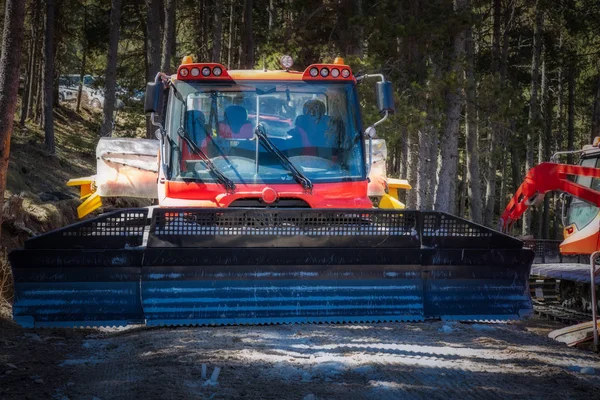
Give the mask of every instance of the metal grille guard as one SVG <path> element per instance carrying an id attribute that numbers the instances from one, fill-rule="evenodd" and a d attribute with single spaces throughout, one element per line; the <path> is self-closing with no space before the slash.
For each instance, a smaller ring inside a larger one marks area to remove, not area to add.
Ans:
<path id="1" fill-rule="evenodd" d="M 121 210 L 63 228 L 29 240 L 23 249 L 9 255 L 15 278 L 14 320 L 25 326 L 97 326 L 137 324 L 158 325 L 184 325 L 394 321 L 416 321 L 432 318 L 468 320 L 493 320 L 517 318 L 532 311 L 527 282 L 534 252 L 523 248 L 519 240 L 457 217 L 435 212 L 376 210 L 254 209 L 179 209 L 157 208 L 150 215 L 147 209 Z"/>

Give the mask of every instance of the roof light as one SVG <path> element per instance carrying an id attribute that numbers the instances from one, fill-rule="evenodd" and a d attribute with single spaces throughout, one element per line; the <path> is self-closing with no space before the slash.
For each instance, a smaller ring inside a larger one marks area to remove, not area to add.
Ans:
<path id="1" fill-rule="evenodd" d="M 291 56 L 287 55 L 283 55 L 280 59 L 280 63 L 283 68 L 287 70 L 289 70 L 293 65 L 293 60 Z"/>
<path id="2" fill-rule="evenodd" d="M 177 75 L 177 79 L 182 80 L 199 80 L 212 81 L 210 80 L 221 81 L 226 80 L 231 82 L 232 79 L 225 67 L 221 64 L 215 63 L 192 63 L 194 64 L 182 65 L 179 66 Z"/>
<path id="3" fill-rule="evenodd" d="M 600 146 L 600 136 L 596 136 L 593 140 L 592 146 L 596 147 Z"/>
<path id="4" fill-rule="evenodd" d="M 357 82 L 351 72 L 350 67 L 346 65 L 324 64 L 311 64 L 304 71 L 302 79 L 309 81 L 326 81 L 344 83 L 342 82 L 350 81 Z"/>
<path id="5" fill-rule="evenodd" d="M 345 65 L 345 62 L 343 58 L 341 57 L 336 57 L 333 63 L 333 64 L 340 65 Z"/>
<path id="6" fill-rule="evenodd" d="M 182 65 L 191 64 L 193 63 L 193 59 L 192 56 L 184 56 L 182 60 Z"/>

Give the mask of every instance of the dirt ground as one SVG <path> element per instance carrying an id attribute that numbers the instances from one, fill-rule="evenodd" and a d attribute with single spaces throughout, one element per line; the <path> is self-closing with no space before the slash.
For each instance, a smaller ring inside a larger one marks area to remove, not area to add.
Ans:
<path id="1" fill-rule="evenodd" d="M 24 330 L 5 318 L 0 320 L 0 399 L 146 399 L 155 398 L 196 399 L 246 398 L 251 399 L 401 399 L 493 398 L 592 399 L 600 392 L 600 357 L 591 352 L 569 348 L 546 337 L 548 332 L 563 325 L 535 318 L 518 323 L 489 325 L 439 322 L 353 325 L 296 325 L 241 327 L 201 327 L 74 330 L 61 329 Z M 217 366 L 221 372 L 215 380 L 209 380 Z M 202 364 L 207 368 L 206 378 L 202 374 Z"/>

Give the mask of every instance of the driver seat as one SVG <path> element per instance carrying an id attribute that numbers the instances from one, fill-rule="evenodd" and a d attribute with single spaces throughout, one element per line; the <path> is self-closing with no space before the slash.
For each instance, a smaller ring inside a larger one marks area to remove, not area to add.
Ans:
<path id="1" fill-rule="evenodd" d="M 231 105 L 226 108 L 224 112 L 224 121 L 219 123 L 219 136 L 223 138 L 234 139 L 247 139 L 252 138 L 253 134 L 252 125 L 248 119 L 248 112 L 243 106 L 235 105 Z"/>

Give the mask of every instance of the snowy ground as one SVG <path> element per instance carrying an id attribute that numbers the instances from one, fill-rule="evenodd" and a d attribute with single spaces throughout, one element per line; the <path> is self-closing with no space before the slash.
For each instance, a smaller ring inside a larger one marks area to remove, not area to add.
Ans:
<path id="1" fill-rule="evenodd" d="M 216 398 L 283 399 L 417 399 L 480 398 L 485 399 L 515 397 L 548 399 L 557 398 L 593 398 L 600 393 L 600 358 L 592 353 L 567 347 L 544 337 L 548 331 L 562 326 L 537 319 L 508 325 L 488 325 L 434 322 L 407 324 L 331 325 L 300 325 L 245 327 L 132 329 L 123 330 L 25 331 L 11 327 L 14 339 L 7 341 L 18 348 L 22 341 L 28 345 L 19 352 L 3 351 L 0 334 L 0 398 L 24 398 L 87 399 L 181 398 L 204 399 Z M 214 382 L 209 379 L 216 366 L 222 370 Z M 27 351 L 32 360 L 18 360 Z M 2 367 L 13 371 L 4 377 Z M 202 372 L 203 363 L 207 370 L 205 378 Z"/>

